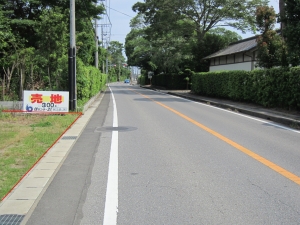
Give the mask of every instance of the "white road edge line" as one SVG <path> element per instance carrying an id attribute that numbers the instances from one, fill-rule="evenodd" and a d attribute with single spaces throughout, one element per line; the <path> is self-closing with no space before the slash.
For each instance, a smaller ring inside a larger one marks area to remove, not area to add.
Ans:
<path id="1" fill-rule="evenodd" d="M 243 117 L 253 120 L 254 120 L 268 124 L 269 124 L 276 127 L 280 128 L 300 134 L 300 131 L 299 131 L 295 129 L 290 128 L 286 126 L 277 124 L 278 123 L 267 121 L 268 120 L 259 119 L 255 117 L 244 115 L 246 114 L 238 113 L 228 110 L 224 109 L 214 106 L 209 105 L 204 103 L 199 102 L 184 98 L 179 96 L 175 96 L 170 94 L 159 92 L 161 94 L 168 95 L 172 97 L 186 100 L 187 102 L 191 102 L 202 105 L 208 107 L 214 108 L 222 111 L 237 115 Z M 158 91 L 150 90 L 156 92 Z"/>
<path id="2" fill-rule="evenodd" d="M 106 196 L 103 225 L 115 225 L 117 224 L 118 202 L 118 131 L 112 131 L 111 149 L 110 154 L 107 185 Z M 109 88 L 112 94 L 113 104 L 113 127 L 118 127 L 118 123 L 117 110 L 115 99 L 112 90 Z"/>
<path id="3" fill-rule="evenodd" d="M 197 104 L 200 104 L 208 107 L 215 108 L 222 111 L 237 115 L 243 117 L 253 120 L 267 124 L 269 124 L 276 127 L 280 128 L 297 133 L 300 133 L 300 131 L 288 127 L 283 125 L 280 125 L 274 122 L 269 122 L 269 121 L 250 116 L 240 113 L 239 113 L 224 109 L 213 106 L 208 105 L 203 103 L 197 102 L 191 100 L 189 101 L 193 102 Z"/>

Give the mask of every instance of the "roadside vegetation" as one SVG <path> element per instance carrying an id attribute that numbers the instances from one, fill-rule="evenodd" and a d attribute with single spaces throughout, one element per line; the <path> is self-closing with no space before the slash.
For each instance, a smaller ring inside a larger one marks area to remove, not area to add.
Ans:
<path id="1" fill-rule="evenodd" d="M 0 101 L 23 101 L 23 90 L 54 91 L 69 91 L 68 72 L 68 53 L 70 38 L 69 32 L 70 16 L 70 3 L 66 1 L 44 0 L 32 0 L 16 1 L 0 0 Z M 67 114 L 63 116 L 55 115 L 45 115 L 13 113 L 3 113 L 0 107 L 0 200 L 4 196 L 77 117 L 77 114 Z M 95 32 L 92 22 L 95 18 L 100 19 L 105 13 L 104 5 L 94 0 L 87 1 L 76 1 L 76 57 L 77 111 L 81 111 L 85 103 L 100 92 L 105 90 L 107 81 L 123 80 L 130 77 L 130 71 L 122 54 L 123 46 L 120 42 L 112 42 L 99 38 L 96 43 Z M 98 68 L 95 67 L 95 54 L 98 50 Z"/>
<path id="2" fill-rule="evenodd" d="M 183 74 L 187 69 L 194 72 L 208 72 L 209 66 L 209 60 L 203 60 L 203 58 L 220 50 L 226 47 L 231 43 L 242 39 L 234 30 L 245 32 L 252 32 L 253 36 L 257 35 L 257 42 L 259 63 L 259 67 L 267 69 L 280 66 L 285 67 L 290 65 L 295 66 L 300 66 L 300 44 L 298 40 L 300 33 L 300 1 L 296 0 L 279 0 L 280 12 L 276 14 L 274 8 L 269 6 L 267 0 L 242 0 L 238 1 L 232 0 L 216 1 L 203 0 L 199 1 L 193 0 L 182 1 L 176 0 L 170 1 L 151 0 L 143 2 L 138 2 L 133 6 L 133 10 L 137 12 L 137 16 L 131 20 L 131 31 L 126 37 L 125 48 L 129 66 L 130 65 L 138 66 L 145 70 L 144 75 L 147 75 L 147 71 L 153 71 L 155 75 L 162 74 Z M 275 30 L 275 23 L 280 23 L 280 29 Z"/>
<path id="3" fill-rule="evenodd" d="M 4 113 L 0 111 L 0 201 L 18 181 L 35 163 L 76 119 L 80 115 L 78 114 L 51 115 L 8 113 Z"/>
<path id="4" fill-rule="evenodd" d="M 126 36 L 125 48 L 129 65 L 136 65 L 142 68 L 142 75 L 138 81 L 141 85 L 150 84 L 148 72 L 153 71 L 155 75 L 151 77 L 151 85 L 172 89 L 191 89 L 193 93 L 205 96 L 250 102 L 269 107 L 278 107 L 286 109 L 300 109 L 299 69 L 300 63 L 300 44 L 299 40 L 300 32 L 300 0 L 279 0 L 280 11 L 277 15 L 273 7 L 268 6 L 268 1 L 262 0 L 242 0 L 238 2 L 234 0 L 214 1 L 204 0 L 200 1 L 190 0 L 182 2 L 177 0 L 171 1 L 150 0 L 136 3 L 132 8 L 139 14 L 131 20 L 131 32 Z M 210 61 L 204 58 L 225 48 L 231 43 L 238 41 L 242 38 L 234 31 L 225 28 L 230 27 L 243 32 L 251 31 L 256 39 L 257 62 L 255 66 L 257 69 L 253 71 L 228 71 L 208 72 Z M 280 23 L 280 29 L 275 29 L 276 24 Z"/>
<path id="5" fill-rule="evenodd" d="M 69 28 L 70 20 L 70 1 L 38 0 L 10 1 L 5 0 L 0 0 L 0 101 L 23 101 L 23 90 L 54 91 L 69 91 L 68 74 L 68 52 L 70 40 Z M 122 54 L 123 44 L 116 42 L 107 43 L 109 41 L 99 38 L 96 43 L 95 32 L 92 22 L 94 18 L 100 19 L 106 13 L 103 4 L 97 4 L 96 0 L 84 1 L 75 1 L 76 15 L 76 41 L 77 97 L 78 103 L 82 105 L 101 90 L 108 79 L 111 81 L 115 81 L 122 76 L 128 78 L 130 75 L 130 71 L 126 64 L 126 60 Z M 95 67 L 95 52 L 98 51 L 98 68 Z"/>

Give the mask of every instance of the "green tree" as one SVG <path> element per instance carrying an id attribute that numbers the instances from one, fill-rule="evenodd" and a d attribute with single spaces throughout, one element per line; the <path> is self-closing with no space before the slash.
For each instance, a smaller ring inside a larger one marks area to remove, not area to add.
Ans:
<path id="1" fill-rule="evenodd" d="M 9 19 L 4 15 L 3 11 L 0 10 L 0 63 L 1 67 L 0 67 L 2 86 L 2 99 L 4 100 L 6 94 L 12 95 L 11 94 L 13 93 L 10 91 L 11 83 L 12 79 L 16 72 L 18 65 L 18 56 L 17 51 L 19 50 L 23 43 L 21 39 L 17 36 L 13 34 L 11 28 L 10 29 Z"/>
<path id="2" fill-rule="evenodd" d="M 37 39 L 35 35 L 34 26 L 38 23 L 39 17 L 43 10 L 40 0 L 28 0 L 24 1 L 6 0 L 0 0 L 0 7 L 3 12 L 4 16 L 6 16 L 9 20 L 9 24 L 11 28 L 14 35 L 18 35 L 20 39 L 26 40 L 25 47 L 31 47 L 35 46 Z"/>
<path id="3" fill-rule="evenodd" d="M 269 69 L 275 66 L 286 66 L 286 49 L 285 44 L 282 38 L 277 33 L 273 28 L 275 27 L 276 17 L 275 11 L 273 7 L 263 6 L 257 8 L 256 17 L 258 30 L 263 33 L 257 38 L 258 54 L 258 66 Z"/>
<path id="4" fill-rule="evenodd" d="M 145 26 L 142 15 L 137 15 L 136 17 L 131 20 L 130 24 L 131 30 L 129 34 L 127 34 L 125 41 L 125 53 L 127 57 L 127 61 L 129 66 L 136 66 L 141 67 L 147 70 L 152 70 L 151 63 L 150 64 L 152 53 L 151 43 L 145 38 L 146 35 L 145 30 Z"/>
<path id="5" fill-rule="evenodd" d="M 95 35 L 94 30 L 91 23 L 83 20 L 81 22 L 79 21 L 77 22 L 81 25 L 80 26 L 76 34 L 77 55 L 77 57 L 81 58 L 84 64 L 87 65 L 94 65 L 94 55 L 96 50 L 95 43 Z"/>
<path id="6" fill-rule="evenodd" d="M 186 20 L 178 20 L 176 23 L 176 29 L 165 30 L 162 32 L 158 32 L 153 30 L 150 32 L 151 28 L 144 23 L 143 16 L 141 13 L 131 21 L 131 32 L 127 35 L 125 45 L 126 54 L 127 56 L 129 65 L 142 67 L 147 70 L 151 70 L 157 73 L 177 72 L 183 70 L 193 57 L 192 52 L 193 40 L 189 37 L 192 35 L 182 35 L 185 34 L 189 34 L 192 30 L 190 29 L 191 25 L 191 22 Z"/>
<path id="7" fill-rule="evenodd" d="M 199 58 L 203 58 L 220 50 L 226 47 L 231 43 L 238 41 L 242 39 L 242 37 L 235 32 L 227 30 L 224 28 L 214 28 L 216 29 L 212 29 L 207 33 L 206 33 L 203 39 L 203 45 L 193 49 L 198 51 L 193 53 L 196 55 L 197 53 L 199 57 L 195 57 L 195 59 Z M 209 70 L 209 61 L 207 60 L 203 60 L 199 62 L 195 61 L 194 64 L 197 65 L 198 70 L 202 72 L 208 72 Z"/>
<path id="8" fill-rule="evenodd" d="M 123 44 L 117 41 L 111 41 L 110 44 L 107 49 L 110 60 L 111 65 L 114 67 L 114 70 L 116 74 L 113 74 L 117 77 L 117 81 L 120 81 L 120 79 L 122 75 L 122 68 L 126 61 L 124 56 L 123 55 L 123 51 L 124 47 Z"/>
<path id="9" fill-rule="evenodd" d="M 288 62 L 294 66 L 299 66 L 300 64 L 300 43 L 299 39 L 300 35 L 300 1 L 296 0 L 285 0 L 285 19 L 284 21 L 286 25 L 285 29 L 283 31 L 284 36 L 286 40 L 288 49 Z"/>
<path id="10" fill-rule="evenodd" d="M 159 34 L 149 32 L 148 28 L 141 18 L 143 15 L 139 15 L 131 21 L 131 32 L 126 36 L 125 49 L 129 65 L 139 66 L 149 71 L 150 70 L 155 71 L 157 74 L 162 72 L 166 73 L 173 72 L 180 73 L 188 69 L 195 71 L 197 67 L 201 71 L 208 71 L 209 63 L 197 60 L 201 59 L 225 47 L 230 43 L 240 40 L 241 38 L 237 33 L 221 28 L 212 29 L 203 37 L 203 44 L 196 48 L 197 44 L 197 39 L 195 31 L 193 29 L 193 24 L 191 21 L 179 19 L 174 28 Z"/>
<path id="11" fill-rule="evenodd" d="M 36 26 L 36 32 L 38 39 L 37 45 L 39 58 L 37 59 L 40 69 L 41 67 L 40 74 L 45 84 L 50 90 L 62 89 L 62 85 L 65 89 L 66 85 L 61 84 L 67 79 L 66 74 L 64 77 L 62 72 L 66 66 L 61 67 L 60 62 L 68 53 L 68 44 L 69 36 L 68 32 L 67 15 L 61 12 L 61 9 L 57 8 L 49 8 L 51 9 L 44 10 L 40 17 L 40 22 L 38 26 Z"/>
<path id="12" fill-rule="evenodd" d="M 125 63 L 125 59 L 123 55 L 122 54 L 124 48 L 122 43 L 121 43 L 117 41 L 111 41 L 110 44 L 107 49 L 109 56 L 110 54 L 111 59 L 111 63 L 114 64 Z"/>
<path id="13" fill-rule="evenodd" d="M 188 32 L 187 33 L 187 28 L 191 25 L 191 21 L 187 20 L 178 20 L 176 23 L 176 29 L 169 30 L 168 32 L 164 32 L 160 35 L 156 35 L 156 39 L 152 39 L 151 42 L 152 46 L 154 47 L 153 52 L 152 60 L 154 64 L 156 64 L 158 68 L 156 72 L 159 73 L 161 72 L 166 73 L 183 71 L 184 69 L 188 67 L 188 62 L 192 61 L 193 57 L 192 50 L 195 42 L 194 36 Z"/>
<path id="14" fill-rule="evenodd" d="M 238 1 L 234 0 L 167 0 L 163 1 L 159 0 L 145 0 L 145 3 L 138 2 L 133 6 L 133 10 L 143 14 L 145 18 L 145 23 L 149 26 L 147 35 L 150 36 L 154 39 L 172 30 L 176 29 L 177 25 L 177 21 L 182 20 L 187 21 L 191 21 L 192 25 L 186 28 L 193 28 L 193 31 L 182 29 L 181 32 L 181 36 L 184 37 L 193 35 L 195 31 L 196 41 L 194 52 L 200 52 L 201 46 L 204 45 L 204 40 L 205 34 L 209 32 L 212 29 L 219 26 L 231 26 L 244 32 L 248 30 L 254 31 L 256 30 L 255 23 L 255 11 L 257 6 L 262 5 L 266 5 L 268 1 L 266 0 L 242 0 Z M 202 56 L 198 54 L 194 56 L 196 61 L 200 61 Z"/>
<path id="15" fill-rule="evenodd" d="M 50 90 L 67 90 L 68 70 L 69 25 L 69 1 L 41 0 L 25 0 L 21 1 L 9 0 L 0 0 L 0 78 L 4 87 L 2 91 L 3 96 L 9 94 L 22 98 L 21 93 L 24 88 Z M 93 28 L 91 22 L 91 18 L 99 18 L 104 11 L 103 5 L 95 6 L 96 0 L 90 0 L 86 1 L 76 1 L 76 25 L 77 47 L 77 57 L 82 59 L 84 66 L 93 65 L 94 61 L 95 45 Z"/>
<path id="16" fill-rule="evenodd" d="M 22 100 L 23 100 L 23 94 L 26 77 L 27 73 L 29 67 L 30 68 L 31 59 L 33 58 L 34 52 L 34 48 L 30 47 L 32 48 L 23 48 L 18 51 L 18 67 L 19 85 L 19 99 Z"/>

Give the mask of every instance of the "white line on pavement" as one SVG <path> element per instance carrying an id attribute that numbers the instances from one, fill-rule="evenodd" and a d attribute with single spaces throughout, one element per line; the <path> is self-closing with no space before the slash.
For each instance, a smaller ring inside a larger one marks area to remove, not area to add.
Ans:
<path id="1" fill-rule="evenodd" d="M 220 108 L 216 106 L 209 105 L 205 103 L 199 102 L 192 100 L 187 99 L 183 97 L 167 94 L 172 97 L 177 98 L 183 99 L 189 102 L 191 102 L 202 105 L 207 107 L 214 108 L 218 110 L 233 114 L 243 117 L 253 120 L 254 120 L 265 123 L 265 124 L 269 124 L 273 126 L 281 128 L 292 132 L 299 133 L 300 133 L 300 131 L 292 128 L 286 127 L 288 126 L 278 124 L 275 122 L 271 122 L 267 120 L 261 119 L 258 118 L 254 116 L 250 116 L 240 113 L 235 112 L 225 109 Z M 158 93 L 166 95 L 165 93 L 158 92 Z M 150 90 L 156 92 L 158 91 Z"/>
<path id="2" fill-rule="evenodd" d="M 107 185 L 106 196 L 104 215 L 103 225 L 115 225 L 117 224 L 118 202 L 118 131 L 112 131 L 111 149 L 110 154 Z M 118 123 L 117 110 L 115 99 L 112 91 L 111 90 L 113 102 L 113 127 L 118 127 Z"/>

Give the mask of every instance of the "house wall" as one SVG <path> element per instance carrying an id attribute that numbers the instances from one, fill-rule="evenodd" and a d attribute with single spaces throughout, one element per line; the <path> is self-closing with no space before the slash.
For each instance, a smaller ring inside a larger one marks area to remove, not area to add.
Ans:
<path id="1" fill-rule="evenodd" d="M 234 63 L 235 61 L 235 55 L 228 55 L 227 58 L 227 64 Z"/>
<path id="2" fill-rule="evenodd" d="M 225 64 L 226 64 L 226 56 L 222 56 L 221 58 L 220 56 L 220 65 Z"/>
<path id="3" fill-rule="evenodd" d="M 231 70 L 243 70 L 250 71 L 254 69 L 255 69 L 256 60 L 257 56 L 257 52 L 255 50 L 254 52 L 250 52 L 233 54 L 225 56 L 218 57 L 210 59 L 210 71 Z"/>
<path id="4" fill-rule="evenodd" d="M 257 61 L 257 57 L 258 53 L 257 51 L 254 51 L 253 54 L 255 60 Z"/>
<path id="5" fill-rule="evenodd" d="M 228 64 L 224 65 L 210 66 L 210 72 L 217 71 L 223 71 L 236 70 L 240 70 L 251 71 L 252 69 L 252 63 L 254 62 L 244 62 L 242 63 Z"/>
<path id="6" fill-rule="evenodd" d="M 245 53 L 244 56 L 244 62 L 249 61 L 253 60 L 252 59 L 253 54 L 249 53 Z"/>
<path id="7" fill-rule="evenodd" d="M 240 54 L 235 54 L 235 61 L 236 63 L 243 62 L 244 61 L 243 54 L 244 53 L 238 53 Z"/>

